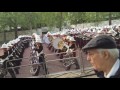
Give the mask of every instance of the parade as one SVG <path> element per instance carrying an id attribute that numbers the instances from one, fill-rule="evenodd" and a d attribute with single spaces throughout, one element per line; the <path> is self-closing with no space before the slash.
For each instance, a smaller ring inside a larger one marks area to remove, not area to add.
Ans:
<path id="1" fill-rule="evenodd" d="M 63 28 L 62 27 L 60 31 L 47 30 L 46 33 L 41 33 L 41 34 L 36 31 L 35 32 L 30 34 L 18 35 L 19 36 L 14 39 L 3 43 L 2 44 L 0 48 L 0 78 L 21 78 L 23 72 L 24 73 L 27 73 L 26 77 L 24 75 L 22 78 L 25 78 L 35 77 L 37 78 L 46 77 L 49 75 L 57 73 L 63 73 L 78 71 L 80 75 L 76 77 L 81 77 L 81 73 L 85 74 L 86 67 L 90 67 L 92 69 L 90 69 L 96 76 L 104 78 L 104 77 L 108 78 L 112 77 L 114 69 L 115 70 L 118 74 L 118 75 L 114 77 L 119 77 L 119 71 L 118 73 L 117 71 L 119 63 L 119 59 L 118 59 L 120 55 L 119 53 L 120 45 L 120 24 L 112 24 L 114 25 L 97 26 L 85 27 L 83 28 L 72 25 L 68 28 Z M 97 59 L 98 52 L 104 52 L 103 58 L 99 55 Z M 95 65 L 98 59 L 103 59 L 100 61 L 98 61 L 97 65 Z M 104 51 L 110 48 L 109 53 L 106 51 Z M 109 67 L 109 72 L 105 69 Z M 107 75 L 105 77 L 103 74 L 103 72 Z M 100 63 L 100 67 L 96 66 Z M 106 62 L 102 61 L 105 58 Z M 116 65 L 117 69 L 115 69 Z M 110 60 L 111 62 L 108 61 Z M 101 66 L 103 65 L 104 67 Z"/>

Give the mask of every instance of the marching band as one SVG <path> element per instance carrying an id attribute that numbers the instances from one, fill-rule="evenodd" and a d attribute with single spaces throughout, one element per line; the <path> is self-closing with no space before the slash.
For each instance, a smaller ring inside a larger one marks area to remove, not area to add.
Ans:
<path id="1" fill-rule="evenodd" d="M 10 41 L 6 44 L 4 43 L 2 46 L 0 52 L 2 49 L 3 55 L 0 55 L 0 62 L 2 62 L 3 62 L 3 64 L 1 63 L 1 67 L 0 68 L 2 68 L 2 71 L 0 71 L 0 77 L 4 77 L 5 76 L 4 71 L 8 72 L 7 71 L 8 68 L 8 71 L 10 74 L 12 78 L 16 78 L 16 74 L 19 74 L 19 70 L 20 68 L 14 66 L 20 66 L 22 61 L 23 55 L 25 48 L 28 48 L 29 46 L 29 44 L 31 40 L 31 36 L 25 35 L 21 36 L 20 35 L 17 39 Z M 9 70 L 9 67 L 16 67 L 14 68 L 10 68 Z"/>
<path id="2" fill-rule="evenodd" d="M 76 57 L 76 51 L 75 53 L 76 48 L 80 48 L 80 49 L 86 45 L 91 39 L 99 35 L 101 35 L 105 34 L 109 35 L 115 39 L 117 43 L 118 49 L 120 48 L 120 25 L 112 25 L 110 26 L 98 27 L 82 28 L 84 29 L 77 28 L 67 29 L 63 29 L 62 31 L 54 33 L 50 32 L 49 32 L 44 36 L 43 40 L 44 40 L 47 45 L 48 43 L 48 49 L 56 52 L 61 53 L 56 55 L 59 56 L 60 59 L 63 59 L 66 54 L 63 53 L 71 54 L 68 52 L 71 52 L 73 56 L 71 57 Z M 78 60 L 74 60 L 76 67 L 76 69 L 79 69 L 80 67 L 77 61 Z M 67 69 L 68 70 L 69 70 L 72 64 L 68 66 Z M 63 62 L 63 60 L 60 61 Z"/>
<path id="3" fill-rule="evenodd" d="M 115 39 L 119 50 L 120 47 L 120 25 L 113 25 L 109 26 L 99 27 L 94 27 L 79 29 L 81 28 L 63 29 L 62 31 L 55 33 L 48 32 L 46 35 L 44 35 L 43 39 L 38 35 L 35 33 L 32 34 L 32 36 L 26 35 L 21 35 L 17 38 L 14 40 L 10 41 L 6 44 L 4 43 L 0 49 L 0 63 L 4 61 L 4 63 L 2 67 L 4 67 L 5 70 L 6 68 L 6 64 L 8 68 L 11 67 L 20 66 L 22 61 L 24 50 L 30 46 L 31 48 L 31 54 L 35 53 L 33 52 L 37 52 L 37 56 L 39 57 L 39 63 L 45 63 L 43 48 L 43 44 L 42 46 L 43 41 L 48 45 L 48 49 L 60 53 L 56 55 L 59 56 L 60 59 L 63 59 L 68 55 L 72 57 L 76 57 L 76 48 L 80 48 L 80 49 L 85 45 L 93 38 L 99 35 L 101 35 L 105 34 L 109 35 Z M 19 70 L 20 68 L 16 67 L 18 68 L 12 68 L 8 69 L 9 74 L 10 72 L 11 77 L 15 78 L 17 73 L 18 74 L 19 74 Z M 70 64 L 67 66 L 67 70 L 70 70 L 71 65 L 72 65 L 74 61 L 74 63 L 76 67 L 76 69 L 80 69 L 79 63 L 78 63 L 77 59 L 74 59 L 72 62 L 72 64 Z M 0 71 L 0 77 L 3 77 L 3 71 Z M 65 66 L 65 60 L 61 60 L 60 62 L 62 62 Z M 47 68 L 45 64 L 44 67 L 47 74 Z M 0 67 L 1 69 L 1 65 Z"/>

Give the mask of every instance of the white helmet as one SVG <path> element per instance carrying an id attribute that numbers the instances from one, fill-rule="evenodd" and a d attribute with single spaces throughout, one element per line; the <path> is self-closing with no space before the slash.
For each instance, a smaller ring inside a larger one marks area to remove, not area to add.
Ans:
<path id="1" fill-rule="evenodd" d="M 71 41 L 75 41 L 76 40 L 72 37 L 71 36 L 69 40 Z"/>
<path id="2" fill-rule="evenodd" d="M 11 47 L 14 46 L 10 44 L 12 43 L 7 43 L 8 48 L 9 46 Z"/>
<path id="3" fill-rule="evenodd" d="M 10 48 L 7 46 L 8 45 L 4 43 L 4 45 L 3 43 L 1 48 Z"/>
<path id="4" fill-rule="evenodd" d="M 36 41 L 34 42 L 41 43 L 42 43 L 41 39 L 36 39 Z"/>
<path id="5" fill-rule="evenodd" d="M 35 42 L 42 43 L 42 42 L 41 38 L 37 35 L 36 34 L 35 41 Z"/>

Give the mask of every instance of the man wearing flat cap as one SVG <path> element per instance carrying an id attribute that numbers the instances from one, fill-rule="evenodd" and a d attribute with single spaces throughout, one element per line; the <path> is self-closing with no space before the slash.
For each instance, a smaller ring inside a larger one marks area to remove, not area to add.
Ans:
<path id="1" fill-rule="evenodd" d="M 87 60 L 91 63 L 93 67 L 96 71 L 101 72 L 101 76 L 99 77 L 106 78 L 120 78 L 120 61 L 118 57 L 119 57 L 119 49 L 118 51 L 117 46 L 115 40 L 110 36 L 106 35 L 102 35 L 98 36 L 94 38 L 85 45 L 82 49 L 85 53 L 86 51 L 87 56 Z"/>

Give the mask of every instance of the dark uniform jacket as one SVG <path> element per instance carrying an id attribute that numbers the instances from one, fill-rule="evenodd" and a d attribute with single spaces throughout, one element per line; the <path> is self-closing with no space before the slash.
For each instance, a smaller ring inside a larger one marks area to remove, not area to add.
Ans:
<path id="1" fill-rule="evenodd" d="M 110 77 L 111 78 L 120 78 L 120 65 L 119 68 L 115 75 Z"/>
<path id="2" fill-rule="evenodd" d="M 43 49 L 42 43 L 39 47 L 39 49 L 35 48 L 35 49 L 39 54 Z M 39 62 L 44 62 L 44 54 L 41 54 L 39 57 Z"/>

